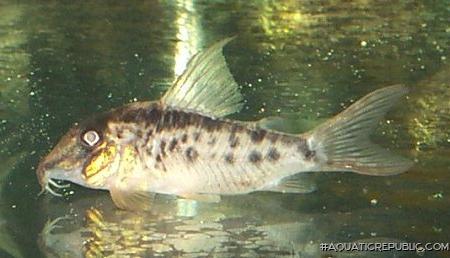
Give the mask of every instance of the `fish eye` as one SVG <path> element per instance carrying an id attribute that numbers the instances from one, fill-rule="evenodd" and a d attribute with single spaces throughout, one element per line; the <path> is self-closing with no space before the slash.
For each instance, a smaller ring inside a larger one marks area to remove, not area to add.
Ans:
<path id="1" fill-rule="evenodd" d="M 86 131 L 88 132 L 83 133 L 82 138 L 83 142 L 89 146 L 92 147 L 97 144 L 100 140 L 100 136 L 99 135 L 96 131 L 92 130 Z"/>

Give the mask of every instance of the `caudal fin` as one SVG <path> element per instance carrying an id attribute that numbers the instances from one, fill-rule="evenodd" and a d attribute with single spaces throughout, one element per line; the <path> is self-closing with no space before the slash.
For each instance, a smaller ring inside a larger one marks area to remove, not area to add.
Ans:
<path id="1" fill-rule="evenodd" d="M 399 98 L 406 94 L 409 90 L 404 86 L 400 85 L 396 85 L 377 90 L 367 95 L 353 104 L 348 108 L 330 120 L 314 129 L 311 133 L 312 137 L 310 141 L 312 149 L 314 149 L 326 159 L 325 170 L 336 171 L 351 171 L 362 174 L 381 176 L 392 175 L 401 173 L 409 169 L 412 165 L 411 161 L 402 157 L 395 155 L 369 141 L 369 136 L 380 120 L 389 109 L 398 102 Z"/>

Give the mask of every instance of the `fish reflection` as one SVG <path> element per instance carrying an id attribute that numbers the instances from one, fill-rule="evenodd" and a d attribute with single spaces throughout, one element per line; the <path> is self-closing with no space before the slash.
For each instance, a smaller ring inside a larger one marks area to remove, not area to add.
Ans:
<path id="1" fill-rule="evenodd" d="M 328 254 L 320 252 L 319 244 L 330 239 L 333 232 L 338 232 L 346 220 L 353 220 L 355 216 L 316 214 L 301 214 L 282 207 L 277 203 L 263 197 L 248 196 L 232 202 L 226 199 L 219 205 L 206 204 L 190 200 L 160 199 L 153 204 L 160 206 L 157 213 L 138 213 L 115 209 L 107 195 L 101 195 L 92 200 L 79 199 L 74 203 L 69 215 L 61 216 L 46 223 L 38 241 L 41 249 L 47 257 L 226 257 L 253 257 L 261 255 L 267 257 L 369 257 L 368 253 L 338 253 Z M 383 257 L 398 257 L 389 253 L 383 253 Z M 59 210 L 59 207 L 51 207 L 52 211 Z M 275 211 L 278 215 L 272 216 Z"/>

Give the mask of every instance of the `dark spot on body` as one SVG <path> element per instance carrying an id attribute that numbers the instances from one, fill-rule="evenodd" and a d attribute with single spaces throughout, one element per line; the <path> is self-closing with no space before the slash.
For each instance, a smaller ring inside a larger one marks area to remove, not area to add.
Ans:
<path id="1" fill-rule="evenodd" d="M 253 150 L 249 155 L 248 157 L 249 161 L 253 163 L 257 163 L 261 161 L 262 158 L 261 153 L 255 150 Z"/>
<path id="2" fill-rule="evenodd" d="M 266 135 L 267 131 L 262 129 L 258 129 L 256 130 L 252 130 L 249 132 L 251 140 L 254 143 L 259 143 L 263 140 Z"/>
<path id="3" fill-rule="evenodd" d="M 234 158 L 232 153 L 229 153 L 225 155 L 224 158 L 227 163 L 232 164 L 234 163 Z"/>
<path id="4" fill-rule="evenodd" d="M 280 136 L 276 133 L 269 133 L 267 136 L 267 137 L 271 143 L 276 143 L 279 137 Z"/>
<path id="5" fill-rule="evenodd" d="M 297 142 L 297 151 L 303 153 L 305 153 L 309 151 L 309 149 L 307 145 L 307 143 L 305 139 L 300 138 Z"/>
<path id="6" fill-rule="evenodd" d="M 201 121 L 201 125 L 206 131 L 210 132 L 215 131 L 221 129 L 223 123 L 221 121 L 215 120 L 209 117 L 203 117 L 200 121 Z"/>
<path id="7" fill-rule="evenodd" d="M 234 148 L 238 146 L 239 144 L 239 138 L 236 133 L 243 129 L 239 126 L 235 124 L 233 125 L 232 125 L 230 134 L 229 139 L 229 144 L 231 148 Z"/>
<path id="8" fill-rule="evenodd" d="M 169 129 L 178 128 L 182 128 L 185 126 L 183 117 L 181 113 L 177 111 L 173 110 L 168 112 L 167 113 L 167 117 L 166 128 Z"/>
<path id="9" fill-rule="evenodd" d="M 200 138 L 200 133 L 199 132 L 195 132 L 194 134 L 193 132 L 193 138 L 196 143 Z"/>
<path id="10" fill-rule="evenodd" d="M 152 146 L 148 146 L 150 147 L 146 148 L 146 153 L 150 156 L 152 156 Z"/>
<path id="11" fill-rule="evenodd" d="M 305 152 L 305 158 L 308 160 L 310 160 L 314 158 L 316 154 L 316 152 L 312 150 L 307 150 L 309 151 Z"/>
<path id="12" fill-rule="evenodd" d="M 280 154 L 276 148 L 272 147 L 270 148 L 269 149 L 267 153 L 267 159 L 271 161 L 276 161 L 280 158 Z"/>
<path id="13" fill-rule="evenodd" d="M 243 180 L 239 182 L 239 185 L 242 187 L 248 187 L 252 185 L 251 181 L 247 180 Z"/>
<path id="14" fill-rule="evenodd" d="M 121 128 L 114 127 L 116 128 L 115 131 L 116 129 L 116 134 L 119 139 L 123 138 L 123 129 Z"/>
<path id="15" fill-rule="evenodd" d="M 217 139 L 215 138 L 217 137 L 213 137 L 206 143 L 209 145 L 214 145 L 215 144 Z"/>
<path id="16" fill-rule="evenodd" d="M 153 133 L 153 130 L 151 129 L 147 129 L 147 130 L 144 137 L 143 142 L 143 146 L 146 146 L 147 145 L 149 140 Z"/>
<path id="17" fill-rule="evenodd" d="M 162 161 L 161 156 L 160 154 L 157 154 L 156 159 L 157 162 L 161 162 Z"/>
<path id="18" fill-rule="evenodd" d="M 169 144 L 168 150 L 171 151 L 172 151 L 176 148 L 178 141 L 176 138 L 173 138 Z"/>
<path id="19" fill-rule="evenodd" d="M 237 147 L 239 144 L 239 137 L 231 137 L 230 135 L 229 144 L 231 148 L 233 148 Z"/>
<path id="20" fill-rule="evenodd" d="M 187 141 L 187 134 L 183 134 L 181 138 L 181 141 L 184 143 L 188 142 Z"/>
<path id="21" fill-rule="evenodd" d="M 189 147 L 188 149 L 187 147 L 185 154 L 188 160 L 192 162 L 198 158 L 198 153 L 193 147 Z"/>
<path id="22" fill-rule="evenodd" d="M 161 140 L 160 145 L 160 152 L 162 156 L 166 156 L 166 154 L 165 150 L 166 144 L 165 140 Z"/>
<path id="23" fill-rule="evenodd" d="M 307 139 L 300 138 L 298 142 L 297 143 L 297 151 L 303 154 L 306 160 L 310 160 L 314 158 L 316 154 L 316 152 L 315 151 L 310 149 L 306 140 Z"/>

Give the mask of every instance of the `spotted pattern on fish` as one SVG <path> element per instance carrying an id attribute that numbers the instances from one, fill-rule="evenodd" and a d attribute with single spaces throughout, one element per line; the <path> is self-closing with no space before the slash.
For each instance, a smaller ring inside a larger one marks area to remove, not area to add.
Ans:
<path id="1" fill-rule="evenodd" d="M 172 152 L 177 146 L 178 140 L 175 138 L 174 138 L 170 141 L 169 145 L 168 150 Z"/>
<path id="2" fill-rule="evenodd" d="M 280 154 L 276 148 L 272 147 L 270 147 L 267 153 L 267 159 L 271 161 L 275 161 L 279 160 L 280 156 Z"/>
<path id="3" fill-rule="evenodd" d="M 165 150 L 166 144 L 165 140 L 161 140 L 160 145 L 160 152 L 163 157 L 167 155 L 166 154 Z"/>
<path id="4" fill-rule="evenodd" d="M 233 164 L 234 162 L 234 160 L 233 153 L 229 153 L 225 155 L 224 158 L 226 162 L 226 163 Z"/>
<path id="5" fill-rule="evenodd" d="M 217 141 L 216 137 L 212 137 L 207 143 L 209 145 L 215 145 L 216 141 Z"/>
<path id="6" fill-rule="evenodd" d="M 238 137 L 234 135 L 230 135 L 229 142 L 229 146 L 232 148 L 234 148 L 238 146 L 239 144 L 239 137 Z"/>
<path id="7" fill-rule="evenodd" d="M 146 149 L 151 148 L 152 152 L 147 155 L 141 150 L 144 154 L 143 161 L 154 177 L 149 183 L 154 182 L 155 187 L 164 186 L 165 188 L 152 188 L 154 192 L 167 191 L 163 189 L 187 189 L 193 185 L 201 192 L 207 193 L 209 192 L 236 193 L 259 189 L 267 182 L 279 177 L 280 171 L 297 171 L 293 166 L 284 164 L 297 164 L 297 160 L 306 161 L 305 155 L 314 155 L 314 153 L 308 153 L 309 147 L 305 139 L 298 136 L 279 133 L 261 128 L 253 128 L 242 122 L 211 118 L 194 113 L 165 109 L 159 105 L 150 104 L 146 107 L 137 107 L 140 111 L 133 111 L 138 121 L 127 123 L 121 118 L 115 117 L 117 124 L 121 125 L 125 135 L 131 130 L 138 128 L 143 129 L 142 139 L 136 139 L 136 147 L 140 148 L 145 138 L 147 130 L 153 131 L 149 137 Z M 157 111 L 143 111 L 152 108 Z M 159 117 L 159 121 L 150 121 Z M 132 116 L 128 114 L 125 118 Z"/>
<path id="8" fill-rule="evenodd" d="M 314 158 L 315 156 L 315 151 L 311 150 L 308 145 L 307 141 L 304 139 L 299 139 L 297 145 L 297 151 L 304 154 L 304 157 L 308 160 L 310 160 Z"/>
<path id="9" fill-rule="evenodd" d="M 182 143 L 186 143 L 187 141 L 187 134 L 183 134 L 182 138 L 181 136 L 181 141 Z"/>
<path id="10" fill-rule="evenodd" d="M 150 140 L 153 133 L 153 130 L 151 129 L 147 129 L 147 130 L 143 139 L 142 143 L 142 147 L 146 146 Z"/>
<path id="11" fill-rule="evenodd" d="M 200 133 L 198 132 L 194 132 L 193 135 L 193 139 L 195 142 L 199 141 L 200 137 Z"/>
<path id="12" fill-rule="evenodd" d="M 257 129 L 249 132 L 251 139 L 252 142 L 255 143 L 260 143 L 264 138 L 267 133 L 267 131 L 263 129 Z"/>
<path id="13" fill-rule="evenodd" d="M 198 158 L 198 152 L 192 147 L 188 147 L 186 150 L 185 154 L 188 160 L 189 161 L 193 162 L 194 161 Z"/>
<path id="14" fill-rule="evenodd" d="M 248 158 L 250 162 L 255 163 L 259 163 L 261 161 L 262 157 L 260 152 L 255 150 L 254 150 L 249 154 Z"/>

